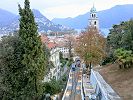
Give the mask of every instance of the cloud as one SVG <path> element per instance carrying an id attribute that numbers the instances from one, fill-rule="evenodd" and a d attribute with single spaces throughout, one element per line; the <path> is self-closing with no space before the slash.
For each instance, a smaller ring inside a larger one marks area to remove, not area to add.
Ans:
<path id="1" fill-rule="evenodd" d="M 91 8 L 87 5 L 72 4 L 71 5 L 67 5 L 63 6 L 53 7 L 47 8 L 41 12 L 45 15 L 48 15 L 49 18 L 54 18 L 55 16 L 58 17 L 63 18 L 68 16 L 69 15 L 71 16 L 69 17 L 74 17 L 79 15 L 82 14 L 83 14 L 89 11 L 90 9 L 88 8 Z"/>
<path id="2" fill-rule="evenodd" d="M 49 18 L 51 19 L 56 17 L 59 18 L 74 17 L 85 13 L 90 11 L 90 10 L 93 5 L 94 2 L 96 8 L 97 8 L 97 11 L 99 11 L 103 10 L 108 9 L 116 5 L 129 4 L 133 3 L 132 0 L 95 0 L 95 2 L 91 1 L 93 0 L 70 0 L 72 1 L 68 0 L 69 1 L 65 0 L 68 2 L 64 2 L 64 4 L 67 4 L 65 5 L 64 6 L 62 1 L 62 5 L 61 5 L 50 7 L 47 8 L 42 10 L 41 12 Z M 60 1 L 58 0 L 57 0 L 55 1 Z"/>

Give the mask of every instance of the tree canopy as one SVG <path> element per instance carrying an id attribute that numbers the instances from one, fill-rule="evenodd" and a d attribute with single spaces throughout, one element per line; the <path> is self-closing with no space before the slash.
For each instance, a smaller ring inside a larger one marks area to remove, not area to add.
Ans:
<path id="1" fill-rule="evenodd" d="M 40 99 L 44 92 L 43 85 L 42 81 L 43 81 L 46 70 L 46 60 L 48 55 L 46 55 L 45 48 L 41 41 L 40 37 L 38 34 L 37 29 L 37 25 L 35 22 L 34 16 L 32 11 L 30 8 L 30 4 L 29 0 L 25 0 L 24 4 L 24 8 L 21 8 L 20 4 L 19 7 L 19 11 L 20 17 L 19 21 L 20 21 L 18 33 L 14 35 L 4 36 L 0 42 L 0 84 L 1 82 L 0 89 L 0 94 L 2 94 L 2 97 L 0 97 L 1 98 L 5 100 L 36 100 Z"/>
<path id="2" fill-rule="evenodd" d="M 41 80 L 42 81 L 44 77 L 45 67 L 45 55 L 43 50 L 43 46 L 41 42 L 40 38 L 37 31 L 37 24 L 35 22 L 34 16 L 32 10 L 30 8 L 30 4 L 29 0 L 25 0 L 24 7 L 23 9 L 22 9 L 19 4 L 19 8 L 20 20 L 19 38 L 21 41 L 21 45 L 20 45 L 22 56 L 23 57 L 21 62 L 25 69 L 24 73 L 26 77 L 27 81 L 25 84 L 25 87 L 22 89 L 27 93 L 24 93 L 24 95 L 26 94 L 26 97 L 32 98 L 33 97 L 37 97 L 41 95 L 42 95 L 43 91 L 42 84 Z"/>
<path id="3" fill-rule="evenodd" d="M 108 51 L 113 53 L 114 50 L 119 48 L 123 48 L 127 50 L 132 50 L 133 52 L 133 20 L 129 20 L 131 21 L 123 22 L 122 21 L 119 25 L 115 25 L 111 28 L 113 29 L 110 29 L 110 32 L 107 38 L 107 45 L 109 48 L 110 50 Z"/>
<path id="4" fill-rule="evenodd" d="M 110 32 L 107 38 L 107 50 L 108 56 L 114 55 L 111 57 L 113 57 L 117 60 L 115 61 L 118 62 L 120 66 L 123 65 L 124 65 L 124 69 L 127 66 L 131 66 L 133 61 L 132 62 L 133 46 L 133 21 L 132 19 L 130 20 L 125 22 L 121 22 L 119 25 L 115 25 L 111 28 L 113 29 L 110 29 Z"/>
<path id="5" fill-rule="evenodd" d="M 100 63 L 105 56 L 105 38 L 94 28 L 92 27 L 90 28 L 85 31 L 83 31 L 77 42 L 75 50 L 76 50 L 77 54 L 79 54 L 79 55 L 86 63 L 87 64 L 91 64 L 95 65 L 100 64 Z"/>

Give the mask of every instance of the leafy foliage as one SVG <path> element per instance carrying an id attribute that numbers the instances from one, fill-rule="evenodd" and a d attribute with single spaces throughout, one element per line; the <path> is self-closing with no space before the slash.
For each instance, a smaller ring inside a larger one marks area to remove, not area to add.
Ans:
<path id="1" fill-rule="evenodd" d="M 46 82 L 44 85 L 45 93 L 47 94 L 48 93 L 52 95 L 56 94 L 62 91 L 61 90 L 61 89 L 59 81 L 57 81 L 54 79 L 53 78 L 50 82 Z"/>
<path id="2" fill-rule="evenodd" d="M 113 57 L 115 60 L 115 56 L 117 58 L 116 61 L 120 66 L 124 66 L 125 69 L 127 65 L 128 66 L 131 66 L 132 62 L 133 45 L 133 21 L 132 19 L 126 22 L 120 22 L 122 23 L 118 25 L 114 25 L 110 31 L 110 32 L 107 38 L 107 49 L 108 57 L 111 57 L 109 56 L 114 55 Z"/>
<path id="3" fill-rule="evenodd" d="M 111 30 L 110 28 L 110 32 L 107 38 L 107 46 L 108 50 L 107 50 L 109 54 L 113 54 L 115 50 L 119 48 L 123 48 L 127 50 L 132 50 L 133 52 L 133 20 L 132 20 L 125 22 L 120 22 L 122 23 L 118 25 L 114 25 L 112 28 Z"/>
<path id="4" fill-rule="evenodd" d="M 73 59 L 72 58 L 68 60 L 67 65 L 69 68 L 73 62 Z"/>
<path id="5" fill-rule="evenodd" d="M 71 34 L 70 34 L 65 38 L 67 39 L 66 42 L 65 47 L 68 48 L 69 54 L 69 59 L 73 59 L 72 58 L 74 55 L 72 51 L 73 47 L 74 47 L 75 39 L 73 35 Z"/>
<path id="6" fill-rule="evenodd" d="M 49 60 L 50 56 L 50 52 L 46 45 L 47 44 L 43 44 L 43 48 L 44 52 L 45 56 L 44 54 L 45 58 L 45 64 L 46 68 L 45 71 L 45 75 L 47 75 L 50 70 L 50 68 L 53 68 L 54 66 L 53 62 Z"/>
<path id="7" fill-rule="evenodd" d="M 61 80 L 56 81 L 58 80 L 53 79 L 52 78 L 50 82 L 45 82 L 43 86 L 44 90 L 45 90 L 44 93 L 47 94 L 53 95 L 56 94 L 60 93 L 62 90 L 63 89 L 65 89 L 67 82 L 68 76 L 66 74 L 64 75 L 59 79 Z"/>
<path id="8" fill-rule="evenodd" d="M 23 69 L 21 62 L 20 64 L 21 58 L 20 50 L 18 46 L 20 45 L 20 42 L 17 34 L 16 33 L 13 37 L 12 35 L 2 37 L 2 39 L 0 43 L 0 48 L 1 46 L 0 51 L 0 85 L 1 83 L 0 88 L 1 92 L 3 95 L 3 97 L 0 97 L 4 99 L 15 98 L 13 99 L 17 98 L 17 97 L 20 92 L 21 88 L 23 88 L 24 84 L 25 84 L 24 81 L 27 81 L 23 78 L 24 76 L 21 71 L 23 71 L 24 67 Z"/>
<path id="9" fill-rule="evenodd" d="M 67 61 L 64 57 L 63 59 L 63 55 L 62 52 L 59 52 L 60 59 L 61 65 L 61 67 L 64 67 L 67 62 Z"/>
<path id="10" fill-rule="evenodd" d="M 42 83 L 41 81 L 43 80 L 45 72 L 45 55 L 43 50 L 43 46 L 37 32 L 37 26 L 35 22 L 33 13 L 31 9 L 30 8 L 30 4 L 29 0 L 25 0 L 24 9 L 21 8 L 19 4 L 19 8 L 20 20 L 19 38 L 21 41 L 21 45 L 20 45 L 22 56 L 23 58 L 21 62 L 23 66 L 26 69 L 23 72 L 23 74 L 27 77 L 25 77 L 27 81 L 26 82 L 24 87 L 23 88 L 23 92 L 21 94 L 25 95 L 27 99 L 28 98 L 28 96 L 30 100 L 33 96 L 33 98 L 37 98 L 43 94 Z"/>
<path id="11" fill-rule="evenodd" d="M 18 34 L 11 35 L 7 36 L 4 36 L 0 42 L 0 85 L 0 90 L 1 98 L 5 100 L 36 100 L 40 99 L 44 91 L 42 81 L 44 77 L 46 66 L 46 60 L 47 56 L 45 51 L 45 47 L 42 44 L 39 36 L 37 32 L 37 26 L 34 19 L 34 16 L 30 8 L 30 5 L 29 0 L 25 0 L 24 7 L 23 9 L 22 9 L 19 4 L 20 24 L 20 28 Z"/>
<path id="12" fill-rule="evenodd" d="M 84 62 L 85 61 L 87 65 L 91 64 L 95 65 L 100 63 L 105 56 L 105 38 L 101 35 L 99 33 L 95 28 L 92 27 L 86 30 L 87 31 L 82 32 L 82 34 L 79 38 L 75 49 L 77 53 L 83 60 L 84 58 Z"/>
<path id="13" fill-rule="evenodd" d="M 129 51 L 130 50 L 125 50 L 122 48 L 115 50 L 114 54 L 115 54 L 116 59 L 117 58 L 116 62 L 117 61 L 119 65 L 124 65 L 125 68 L 127 64 L 128 68 L 129 67 L 131 66 L 133 59 L 133 55 L 131 50 Z"/>

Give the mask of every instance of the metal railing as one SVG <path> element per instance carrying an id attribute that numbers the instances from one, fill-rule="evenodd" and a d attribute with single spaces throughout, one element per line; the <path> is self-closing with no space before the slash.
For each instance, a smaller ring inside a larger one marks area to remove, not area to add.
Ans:
<path id="1" fill-rule="evenodd" d="M 84 99 L 85 95 L 83 84 L 83 70 L 82 68 L 82 72 L 81 83 L 81 94 L 82 100 L 86 100 Z"/>
<path id="2" fill-rule="evenodd" d="M 71 70 L 70 68 L 69 75 L 66 88 L 64 93 L 63 96 L 62 100 L 65 100 L 66 93 L 68 88 L 69 79 L 70 77 Z"/>

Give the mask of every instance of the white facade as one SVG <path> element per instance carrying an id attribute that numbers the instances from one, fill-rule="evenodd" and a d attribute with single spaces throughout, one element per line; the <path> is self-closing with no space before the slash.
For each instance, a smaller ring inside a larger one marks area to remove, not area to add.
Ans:
<path id="1" fill-rule="evenodd" d="M 69 48 L 65 47 L 59 47 L 60 52 L 63 54 L 63 58 L 69 58 Z M 72 53 L 73 55 L 74 53 L 74 49 L 73 47 L 71 51 Z"/>
<path id="2" fill-rule="evenodd" d="M 57 48 L 52 48 L 50 52 L 50 56 L 51 55 L 49 60 L 53 63 L 54 67 L 55 68 L 51 68 L 48 74 L 44 79 L 44 82 L 50 81 L 50 79 L 55 78 L 57 81 L 60 77 L 60 61 L 59 52 L 59 48 L 55 47 Z"/>
<path id="3" fill-rule="evenodd" d="M 98 31 L 99 29 L 99 20 L 97 14 L 96 8 L 93 6 L 90 11 L 90 16 L 89 23 L 89 27 L 95 27 Z"/>
<path id="4" fill-rule="evenodd" d="M 57 81 L 60 77 L 60 59 L 59 54 L 59 50 L 56 46 L 56 48 L 54 48 L 50 51 L 51 57 L 50 56 L 50 61 L 52 61 L 55 67 L 54 69 L 53 67 L 52 76 L 53 77 L 55 77 Z"/>
<path id="5" fill-rule="evenodd" d="M 59 47 L 60 52 L 63 54 L 63 58 L 68 58 L 69 56 L 69 49 L 66 47 Z"/>

